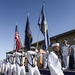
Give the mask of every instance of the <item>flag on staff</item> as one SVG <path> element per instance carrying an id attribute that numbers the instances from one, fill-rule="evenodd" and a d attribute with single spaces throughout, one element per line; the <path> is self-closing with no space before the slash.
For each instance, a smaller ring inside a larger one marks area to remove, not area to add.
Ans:
<path id="1" fill-rule="evenodd" d="M 19 49 L 23 48 L 22 47 L 22 43 L 21 45 L 20 37 L 18 32 L 18 28 L 16 24 L 15 32 L 15 36 L 16 44 L 16 50 L 18 53 Z"/>
<path id="2" fill-rule="evenodd" d="M 30 46 L 32 42 L 33 37 L 32 39 L 32 33 L 31 32 L 29 20 L 28 15 L 27 17 L 26 25 L 25 32 L 25 38 L 24 45 L 26 46 L 27 50 L 30 50 Z"/>
<path id="3" fill-rule="evenodd" d="M 48 33 L 48 28 L 47 24 L 46 19 L 44 8 L 44 4 L 43 4 L 40 16 L 38 22 L 39 27 L 43 35 L 44 35 L 45 43 L 46 50 L 47 50 L 50 44 Z"/>

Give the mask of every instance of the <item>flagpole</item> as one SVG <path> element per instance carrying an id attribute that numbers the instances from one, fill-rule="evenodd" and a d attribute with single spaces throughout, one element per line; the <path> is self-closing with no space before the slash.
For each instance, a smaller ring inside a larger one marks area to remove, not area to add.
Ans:
<path id="1" fill-rule="evenodd" d="M 40 36 L 40 34 L 41 24 L 38 31 L 37 43 L 36 48 L 38 48 L 38 45 L 39 41 L 38 43 Z M 44 0 L 42 6 L 46 5 L 45 4 L 45 1 Z"/>
<path id="2" fill-rule="evenodd" d="M 17 51 L 16 50 L 16 41 L 14 37 L 14 45 L 13 50 Z M 15 28 L 18 24 L 18 23 L 16 20 L 16 25 Z M 15 34 L 16 32 L 16 27 L 15 29 Z M 18 28 L 17 29 L 18 31 Z M 18 32 L 19 34 L 19 31 Z"/>
<path id="3" fill-rule="evenodd" d="M 14 43 L 13 50 L 15 50 L 15 44 L 16 46 L 15 41 L 15 37 L 14 39 Z"/>
<path id="4" fill-rule="evenodd" d="M 25 53 L 24 48 L 25 47 L 23 43 L 23 50 Z M 25 36 L 24 39 L 25 40 Z M 25 42 L 26 41 L 24 41 L 24 42 Z"/>
<path id="5" fill-rule="evenodd" d="M 14 39 L 14 43 L 13 50 L 16 50 L 15 45 L 16 45 L 15 41 L 15 37 Z M 16 24 L 17 26 L 17 21 Z M 14 36 L 15 36 L 15 35 L 14 34 Z"/>
<path id="6" fill-rule="evenodd" d="M 39 41 L 38 43 L 40 36 L 40 29 L 38 31 L 37 43 L 36 48 L 38 48 L 38 45 Z M 39 28 L 41 28 L 41 24 L 40 27 Z"/>
<path id="7" fill-rule="evenodd" d="M 23 50 L 25 53 L 25 45 L 23 43 Z M 24 39 L 25 40 L 25 36 Z M 25 43 L 25 41 L 23 42 Z"/>

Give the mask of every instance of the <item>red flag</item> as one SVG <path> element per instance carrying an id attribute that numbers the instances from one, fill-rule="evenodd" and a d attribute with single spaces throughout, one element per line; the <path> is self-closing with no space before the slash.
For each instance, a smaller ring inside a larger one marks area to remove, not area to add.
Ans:
<path id="1" fill-rule="evenodd" d="M 19 49 L 23 48 L 22 47 L 22 43 L 21 43 L 19 34 L 17 29 L 17 25 L 16 24 L 15 34 L 16 46 L 16 50 L 18 53 Z"/>

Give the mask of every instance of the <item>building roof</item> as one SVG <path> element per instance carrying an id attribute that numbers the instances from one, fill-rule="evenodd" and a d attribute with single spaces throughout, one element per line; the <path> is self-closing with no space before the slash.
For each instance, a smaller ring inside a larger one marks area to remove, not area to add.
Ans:
<path id="1" fill-rule="evenodd" d="M 75 29 L 68 31 L 57 35 L 50 37 L 50 39 L 54 39 L 56 36 L 56 38 L 60 37 L 73 33 L 75 33 Z M 45 40 L 41 40 L 40 42 L 39 40 L 39 43 L 43 42 Z M 31 45 L 35 45 L 37 42 L 36 42 Z"/>
<path id="2" fill-rule="evenodd" d="M 55 37 L 58 37 L 56 38 L 60 37 L 73 33 L 75 33 L 75 29 L 72 30 L 59 34 L 49 38 L 52 39 Z"/>
<path id="3" fill-rule="evenodd" d="M 72 33 L 75 33 L 75 29 L 68 31 L 54 36 L 49 38 L 51 39 L 50 40 L 54 39 L 55 37 L 58 38 Z M 38 40 L 38 44 L 43 43 L 45 41 L 43 40 L 39 41 Z M 37 42 L 34 43 L 32 43 L 31 46 L 35 46 L 36 48 Z M 11 50 L 14 52 L 16 50 Z M 11 51 L 10 50 L 10 52 L 11 52 Z M 7 53 L 8 53 L 8 52 L 7 51 Z"/>

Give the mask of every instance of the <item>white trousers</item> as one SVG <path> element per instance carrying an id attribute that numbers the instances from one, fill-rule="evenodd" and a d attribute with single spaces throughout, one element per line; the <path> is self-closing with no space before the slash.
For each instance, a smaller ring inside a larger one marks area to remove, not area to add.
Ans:
<path id="1" fill-rule="evenodd" d="M 48 63 L 46 58 L 44 61 L 44 67 L 47 68 L 47 65 Z"/>
<path id="2" fill-rule="evenodd" d="M 1 66 L 0 68 L 0 73 L 1 71 Z"/>
<path id="3" fill-rule="evenodd" d="M 3 74 L 5 71 L 5 64 L 2 64 L 1 71 Z"/>
<path id="4" fill-rule="evenodd" d="M 16 65 L 15 64 L 11 64 L 10 69 L 10 75 L 16 75 Z"/>
<path id="5" fill-rule="evenodd" d="M 69 56 L 65 55 L 63 55 L 63 61 L 66 69 L 70 68 L 69 67 Z"/>
<path id="6" fill-rule="evenodd" d="M 10 75 L 10 65 L 11 64 L 7 63 L 5 69 L 5 75 Z"/>
<path id="7" fill-rule="evenodd" d="M 48 59 L 46 54 L 45 53 L 43 61 L 44 65 L 44 68 L 47 68 L 48 63 Z"/>
<path id="8" fill-rule="evenodd" d="M 32 66 L 28 64 L 28 75 L 41 75 L 37 66 L 33 67 Z"/>
<path id="9" fill-rule="evenodd" d="M 25 66 L 17 66 L 16 71 L 17 74 L 15 75 L 26 75 Z"/>

